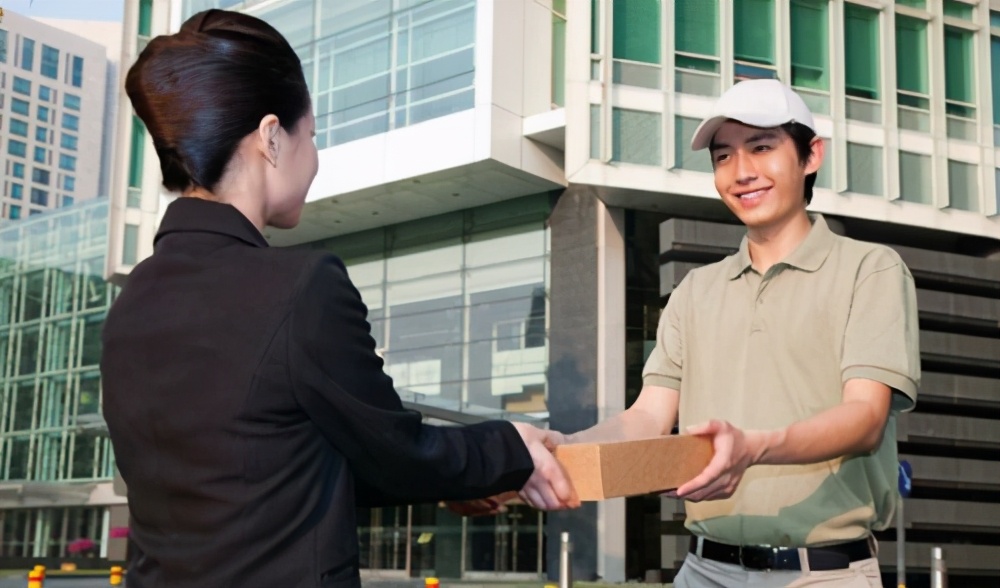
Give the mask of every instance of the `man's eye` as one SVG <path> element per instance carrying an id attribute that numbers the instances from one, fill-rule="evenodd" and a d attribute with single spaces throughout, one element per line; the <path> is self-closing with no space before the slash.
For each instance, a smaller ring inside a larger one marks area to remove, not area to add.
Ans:
<path id="1" fill-rule="evenodd" d="M 754 147 L 754 152 L 763 152 L 770 151 L 771 149 L 771 145 L 762 144 Z"/>
<path id="2" fill-rule="evenodd" d="M 729 154 L 717 154 L 715 157 L 715 162 L 720 163 L 728 159 L 729 158 Z"/>

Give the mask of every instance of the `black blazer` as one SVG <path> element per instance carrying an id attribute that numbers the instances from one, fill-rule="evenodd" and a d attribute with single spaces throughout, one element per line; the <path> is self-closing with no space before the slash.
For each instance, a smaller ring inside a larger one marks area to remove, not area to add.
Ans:
<path id="1" fill-rule="evenodd" d="M 169 206 L 157 235 L 154 254 L 135 268 L 104 323 L 102 369 L 105 416 L 120 472 L 127 484 L 131 518 L 128 587 L 271 588 L 360 586 L 355 506 L 481 497 L 521 488 L 533 470 L 531 457 L 512 424 L 500 420 L 461 428 L 424 426 L 420 414 L 404 409 L 375 351 L 365 308 L 340 259 L 323 252 L 269 247 L 257 229 L 233 206 L 181 197 Z"/>

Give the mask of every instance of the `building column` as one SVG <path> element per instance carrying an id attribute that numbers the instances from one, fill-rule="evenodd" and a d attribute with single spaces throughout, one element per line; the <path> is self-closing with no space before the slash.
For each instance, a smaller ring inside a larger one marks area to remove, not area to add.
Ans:
<path id="1" fill-rule="evenodd" d="M 572 187 L 561 195 L 550 217 L 551 243 L 551 265 L 548 400 L 551 428 L 565 432 L 577 432 L 624 410 L 625 398 L 625 249 L 623 233 L 624 210 L 607 208 L 588 187 Z M 585 504 L 579 510 L 550 514 L 547 523 L 547 557 L 549 578 L 557 579 L 559 570 L 560 532 L 569 531 L 573 545 L 573 578 L 579 580 L 625 581 L 625 503 L 623 498 Z"/>

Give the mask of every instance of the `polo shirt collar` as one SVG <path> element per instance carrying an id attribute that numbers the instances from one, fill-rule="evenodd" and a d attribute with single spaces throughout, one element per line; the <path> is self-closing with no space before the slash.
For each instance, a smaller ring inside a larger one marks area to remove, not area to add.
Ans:
<path id="1" fill-rule="evenodd" d="M 813 226 L 802 243 L 780 263 L 784 265 L 810 272 L 818 270 L 822 265 L 828 256 L 834 243 L 835 235 L 829 228 L 821 214 L 809 214 Z M 737 253 L 732 256 L 731 268 L 728 273 L 731 279 L 736 279 L 752 267 L 752 262 L 749 252 L 748 237 L 744 235 Z"/>
<path id="2" fill-rule="evenodd" d="M 206 232 L 229 236 L 256 247 L 269 247 L 268 243 L 258 229 L 237 209 L 233 205 L 191 197 L 179 197 L 167 207 L 153 243 L 168 234 L 179 232 Z"/>

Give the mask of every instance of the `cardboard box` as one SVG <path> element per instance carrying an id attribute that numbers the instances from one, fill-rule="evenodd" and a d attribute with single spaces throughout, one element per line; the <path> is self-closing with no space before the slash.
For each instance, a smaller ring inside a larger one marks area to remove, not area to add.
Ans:
<path id="1" fill-rule="evenodd" d="M 581 501 L 593 501 L 616 497 L 640 495 L 674 489 L 698 475 L 709 462 L 714 452 L 709 438 L 684 435 L 672 435 L 647 439 L 620 442 L 572 444 L 557 446 L 555 454 L 572 481 Z"/>

